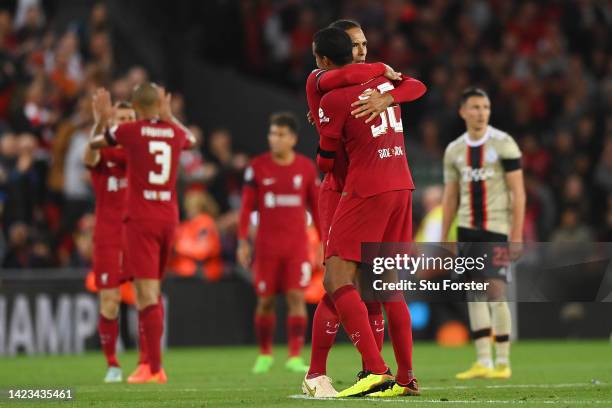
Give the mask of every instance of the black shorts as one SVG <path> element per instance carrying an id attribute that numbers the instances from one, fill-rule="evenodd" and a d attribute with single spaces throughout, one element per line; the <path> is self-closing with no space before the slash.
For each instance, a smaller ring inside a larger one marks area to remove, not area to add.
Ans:
<path id="1" fill-rule="evenodd" d="M 511 279 L 511 266 L 508 260 L 508 239 L 507 235 L 484 230 L 473 229 L 458 227 L 458 251 L 460 256 L 477 258 L 485 256 L 484 269 L 480 271 L 474 270 L 469 271 L 462 275 L 465 280 L 474 280 L 500 279 L 507 282 Z"/>

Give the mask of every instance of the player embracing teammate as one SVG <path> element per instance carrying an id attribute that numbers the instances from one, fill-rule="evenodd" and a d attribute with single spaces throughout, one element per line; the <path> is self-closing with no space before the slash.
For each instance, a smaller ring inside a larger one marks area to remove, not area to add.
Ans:
<path id="1" fill-rule="evenodd" d="M 164 313 L 161 298 L 161 283 L 173 240 L 175 228 L 178 222 L 178 207 L 175 187 L 180 151 L 194 144 L 193 135 L 172 116 L 170 108 L 170 95 L 166 95 L 164 90 L 151 83 L 144 83 L 134 89 L 131 101 L 139 119 L 135 121 L 110 127 L 112 108 L 109 92 L 103 89 L 97 90 L 94 99 L 95 116 L 100 120 L 103 133 L 96 135 L 90 142 L 90 148 L 97 149 L 118 145 L 123 147 L 127 161 L 127 180 L 128 184 L 123 236 L 124 250 L 123 273 L 127 279 L 134 279 L 139 322 L 143 332 L 147 350 L 148 366 L 133 383 L 166 383 L 167 377 L 161 365 L 161 339 L 163 332 Z"/>
<path id="2" fill-rule="evenodd" d="M 332 216 L 325 252 L 326 263 L 325 284 L 327 296 L 319 305 L 315 314 L 315 321 L 320 308 L 327 309 L 327 319 L 332 322 L 335 315 L 361 354 L 364 368 L 356 384 L 341 392 L 336 396 L 393 396 L 418 394 L 418 386 L 412 374 L 412 341 L 410 315 L 404 300 L 384 303 L 398 367 L 397 377 L 393 377 L 381 356 L 372 325 L 367 309 L 354 285 L 358 265 L 361 261 L 361 242 L 408 242 L 412 239 L 411 224 L 411 193 L 414 188 L 406 160 L 400 108 L 396 106 L 390 107 L 384 103 L 394 102 L 395 94 L 382 95 L 395 89 L 394 83 L 381 76 L 364 83 L 332 90 L 321 98 L 318 109 L 309 101 L 311 114 L 316 108 L 320 143 L 317 159 L 320 169 L 343 183 L 337 209 L 329 211 Z M 352 51 L 354 43 L 346 32 L 337 28 L 328 28 L 318 32 L 314 39 L 314 52 L 319 68 L 330 69 L 344 67 L 354 59 Z M 317 379 L 326 379 L 325 373 L 311 373 L 314 377 L 305 379 L 303 389 L 310 395 L 319 396 L 317 386 L 328 389 L 333 397 L 334 391 L 330 384 L 316 383 Z M 348 164 L 344 179 L 334 169 L 344 159 Z M 413 80 L 418 90 L 410 100 L 417 99 L 426 89 L 420 82 Z M 362 116 L 370 113 L 367 124 L 364 119 L 352 117 L 358 113 Z M 313 355 L 315 350 L 316 324 L 313 324 Z M 363 102 L 369 97 L 376 100 L 378 104 Z M 364 105 L 356 112 L 350 112 L 359 104 Z M 379 118 L 372 121 L 379 114 Z"/>

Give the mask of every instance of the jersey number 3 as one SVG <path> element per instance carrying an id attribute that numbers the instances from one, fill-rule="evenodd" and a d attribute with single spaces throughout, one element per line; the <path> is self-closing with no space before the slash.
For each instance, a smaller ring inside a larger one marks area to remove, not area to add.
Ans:
<path id="1" fill-rule="evenodd" d="M 172 152 L 171 147 L 168 143 L 161 141 L 149 141 L 149 151 L 155 158 L 155 163 L 161 166 L 160 173 L 149 171 L 148 181 L 152 184 L 161 185 L 165 184 L 169 181 L 171 166 L 171 162 L 172 158 L 171 153 Z"/>
<path id="2" fill-rule="evenodd" d="M 377 126 L 371 125 L 372 136 L 375 138 L 383 135 L 387 133 L 389 127 L 391 127 L 394 131 L 399 133 L 403 132 L 403 127 L 401 117 L 398 119 L 396 115 L 396 111 L 394 106 L 390 106 L 384 111 L 380 113 L 381 124 Z M 377 87 L 380 93 L 384 93 L 395 88 L 389 83 L 385 82 Z"/>

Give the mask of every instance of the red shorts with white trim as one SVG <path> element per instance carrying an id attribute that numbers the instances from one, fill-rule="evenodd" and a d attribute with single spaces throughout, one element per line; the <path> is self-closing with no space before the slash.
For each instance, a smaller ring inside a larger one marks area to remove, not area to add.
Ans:
<path id="1" fill-rule="evenodd" d="M 335 212 L 330 231 L 325 255 L 326 259 L 332 256 L 337 256 L 345 260 L 361 262 L 362 258 L 361 249 L 361 244 L 370 242 L 374 243 L 389 242 L 412 242 L 412 190 L 400 190 L 387 192 L 364 198 L 349 194 L 343 195 Z"/>
<path id="2" fill-rule="evenodd" d="M 311 278 L 312 270 L 312 266 L 306 256 L 295 256 L 294 254 L 282 255 L 278 255 L 256 254 L 254 262 L 254 270 L 255 274 L 254 285 L 257 296 L 270 296 L 278 294 L 283 294 L 290 290 L 298 289 L 303 290 L 309 285 Z"/>
<path id="3" fill-rule="evenodd" d="M 328 239 L 330 226 L 335 212 L 341 198 L 341 192 L 328 189 L 322 189 L 320 192 L 318 205 L 321 233 L 321 241 L 325 246 Z"/>
<path id="4" fill-rule="evenodd" d="M 163 278 L 174 240 L 176 223 L 170 223 L 154 220 L 135 220 L 129 219 L 124 222 L 124 239 L 125 257 L 123 265 L 123 272 L 125 279 L 156 279 L 160 280 Z"/>
<path id="5" fill-rule="evenodd" d="M 93 268 L 95 279 L 95 284 L 98 289 L 106 289 L 117 288 L 121 282 L 122 276 L 122 248 L 118 245 L 112 245 L 94 244 L 93 253 Z"/>

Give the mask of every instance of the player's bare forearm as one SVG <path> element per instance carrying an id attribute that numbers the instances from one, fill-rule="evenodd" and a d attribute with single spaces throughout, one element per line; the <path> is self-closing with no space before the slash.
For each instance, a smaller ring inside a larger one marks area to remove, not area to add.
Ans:
<path id="1" fill-rule="evenodd" d="M 103 134 L 100 134 L 95 136 L 90 139 L 89 146 L 90 148 L 95 150 L 110 146 L 110 145 L 106 138 Z"/>
<path id="2" fill-rule="evenodd" d="M 522 242 L 523 238 L 523 229 L 525 213 L 526 199 L 522 170 L 516 170 L 506 174 L 506 178 L 507 184 L 511 193 L 512 225 L 511 224 L 510 238 L 509 236 L 511 242 Z"/>
<path id="3" fill-rule="evenodd" d="M 184 148 L 185 149 L 191 149 L 195 147 L 197 143 L 196 137 L 195 136 L 179 119 L 174 116 L 171 116 L 170 120 L 183 130 L 185 133 L 188 143 Z"/>
<path id="4" fill-rule="evenodd" d="M 87 145 L 83 157 L 83 163 L 87 166 L 93 167 L 99 162 L 100 158 L 100 152 Z M 90 136 L 90 141 L 94 139 L 96 135 L 100 135 L 103 132 L 104 128 L 103 124 L 99 121 L 97 121 L 92 128 Z"/>
<path id="5" fill-rule="evenodd" d="M 359 100 L 352 103 L 351 107 L 355 108 L 350 113 L 356 118 L 367 117 L 366 123 L 370 122 L 380 115 L 384 111 L 389 107 L 395 103 L 401 103 L 413 101 L 421 97 L 426 91 L 426 86 L 420 81 L 402 74 L 402 79 L 399 83 L 398 87 L 388 92 L 382 93 L 375 90 L 368 91 L 362 95 Z"/>
<path id="6" fill-rule="evenodd" d="M 458 206 L 459 188 L 458 182 L 446 182 L 442 202 L 443 215 L 442 224 L 442 234 L 441 238 L 443 242 L 447 241 L 450 229 L 456 214 Z"/>

